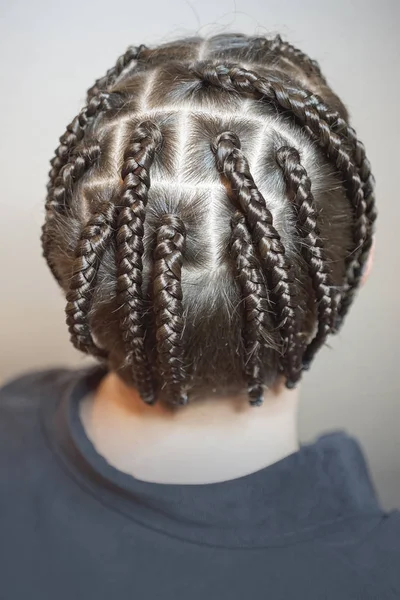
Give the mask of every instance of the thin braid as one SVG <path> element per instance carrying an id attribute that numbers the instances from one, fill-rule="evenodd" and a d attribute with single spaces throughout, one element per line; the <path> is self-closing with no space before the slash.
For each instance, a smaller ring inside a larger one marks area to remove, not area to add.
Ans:
<path id="1" fill-rule="evenodd" d="M 240 148 L 240 142 L 237 136 L 231 132 L 224 132 L 218 136 L 212 145 L 212 149 L 215 154 L 217 167 L 221 174 L 226 177 L 230 184 L 232 192 L 248 224 L 254 243 L 257 248 L 261 266 L 269 284 L 269 288 L 276 307 L 278 327 L 281 331 L 285 346 L 285 350 L 282 365 L 283 371 L 287 377 L 289 387 L 293 386 L 300 377 L 301 370 L 300 366 L 298 340 L 298 321 L 295 309 L 295 294 L 291 272 L 285 253 L 285 249 L 278 233 L 273 225 L 273 218 L 262 195 L 258 189 L 251 175 L 248 162 Z"/>
<path id="2" fill-rule="evenodd" d="M 263 372 L 262 351 L 264 344 L 264 333 L 267 327 L 267 314 L 269 310 L 269 306 L 265 281 L 256 257 L 250 233 L 247 227 L 245 217 L 240 211 L 236 211 L 231 220 L 232 232 L 230 246 L 230 250 L 235 266 L 236 277 L 240 286 L 243 300 L 243 309 L 245 324 L 243 328 L 243 336 L 245 351 L 244 368 L 247 381 L 250 404 L 258 407 L 263 401 Z"/>
<path id="3" fill-rule="evenodd" d="M 68 200 L 72 193 L 74 186 L 88 170 L 91 167 L 96 163 L 100 155 L 100 146 L 98 140 L 92 140 L 87 143 L 79 152 L 75 149 L 68 163 L 63 166 L 54 182 L 54 187 L 49 204 L 50 209 L 63 213 L 68 206 Z"/>
<path id="4" fill-rule="evenodd" d="M 54 188 L 48 202 L 47 209 L 47 217 L 42 227 L 42 233 L 41 238 L 43 255 L 57 281 L 61 284 L 61 278 L 57 272 L 50 256 L 51 250 L 54 240 L 51 234 L 51 222 L 54 212 L 63 213 L 68 205 L 69 196 L 72 195 L 73 187 L 79 180 L 96 162 L 100 155 L 100 144 L 96 141 L 91 141 L 78 152 L 75 152 L 71 158 L 70 162 L 63 166 L 54 184 Z"/>
<path id="5" fill-rule="evenodd" d="M 87 100 L 89 101 L 100 92 L 104 92 L 114 85 L 116 81 L 124 69 L 128 67 L 132 62 L 138 60 L 142 51 L 147 48 L 144 44 L 137 47 L 130 46 L 123 55 L 119 57 L 114 67 L 110 68 L 104 76 L 96 80 L 94 85 L 87 91 Z"/>
<path id="6" fill-rule="evenodd" d="M 305 90 L 299 90 L 306 103 L 315 108 L 318 112 L 326 121 L 333 131 L 344 136 L 352 150 L 355 164 L 358 170 L 363 185 L 365 198 L 367 205 L 367 212 L 372 226 L 376 218 L 373 193 L 374 187 L 374 179 L 371 171 L 371 167 L 366 155 L 364 144 L 358 139 L 355 131 L 337 111 L 330 109 L 317 94 L 310 94 Z"/>
<path id="7" fill-rule="evenodd" d="M 306 102 L 301 92 L 287 87 L 281 82 L 269 80 L 238 66 L 214 65 L 206 63 L 195 63 L 190 68 L 192 73 L 209 84 L 231 91 L 238 91 L 244 93 L 251 93 L 274 102 L 283 109 L 291 111 L 294 116 L 315 135 L 320 146 L 326 150 L 328 156 L 343 174 L 348 197 L 354 209 L 355 219 L 353 226 L 354 249 L 347 262 L 347 270 L 343 287 L 342 300 L 339 310 L 338 325 L 342 322 L 354 293 L 358 286 L 372 241 L 372 229 L 368 218 L 367 205 L 364 195 L 364 187 L 361 181 L 358 169 L 345 147 L 345 137 L 333 131 L 327 122 L 319 112 L 318 103 Z M 309 93 L 309 99 L 314 96 Z M 350 298 L 346 299 L 347 294 Z"/>
<path id="8" fill-rule="evenodd" d="M 154 307 L 156 318 L 156 333 L 158 361 L 164 384 L 167 399 L 174 405 L 183 405 L 187 403 L 187 394 L 181 389 L 186 377 L 186 372 L 184 366 L 184 354 L 182 337 L 184 329 L 181 276 L 186 234 L 184 225 L 180 218 L 174 215 L 168 214 L 162 217 L 161 223 L 157 231 L 157 242 L 154 254 L 154 281 L 153 285 L 154 297 Z"/>
<path id="9" fill-rule="evenodd" d="M 269 46 L 272 51 L 277 52 L 283 56 L 292 60 L 296 64 L 307 71 L 309 75 L 316 74 L 323 83 L 327 83 L 322 74 L 321 70 L 317 61 L 312 59 L 300 50 L 291 44 L 282 40 L 281 36 L 278 34 L 274 39 L 269 41 Z"/>
<path id="10" fill-rule="evenodd" d="M 143 277 L 143 265 L 142 260 L 144 252 L 143 242 L 146 207 L 150 183 L 149 170 L 154 158 L 155 152 L 162 142 L 160 130 L 151 121 L 145 121 L 136 127 L 124 155 L 124 162 L 121 174 L 122 180 L 121 195 L 118 201 L 117 232 L 117 300 L 120 307 L 120 327 L 127 357 L 127 364 L 131 364 L 133 380 L 143 400 L 149 404 L 155 401 L 154 388 L 145 349 L 144 302 L 142 287 Z"/>
<path id="11" fill-rule="evenodd" d="M 299 152 L 294 148 L 285 146 L 278 149 L 276 155 L 277 161 L 283 172 L 289 196 L 296 208 L 296 222 L 297 228 L 304 242 L 300 247 L 308 266 L 316 298 L 318 311 L 318 327 L 316 335 L 306 349 L 303 359 L 303 368 L 309 368 L 315 354 L 325 342 L 328 335 L 334 327 L 336 315 L 336 306 L 331 279 L 331 275 L 317 224 L 317 216 L 314 199 L 311 189 L 311 181 L 305 168 L 301 163 Z"/>
<path id="12" fill-rule="evenodd" d="M 54 210 L 57 210 L 62 205 L 57 203 L 57 192 L 54 198 L 54 193 L 59 182 L 59 178 L 61 171 L 67 164 L 71 155 L 78 144 L 83 138 L 88 125 L 101 110 L 107 110 L 115 106 L 117 97 L 120 104 L 120 97 L 114 94 L 112 99 L 110 94 L 106 93 L 99 93 L 91 98 L 88 103 L 72 121 L 67 127 L 65 132 L 60 138 L 60 144 L 55 152 L 55 156 L 51 161 L 51 169 L 49 172 L 49 181 L 47 185 L 47 195 L 45 203 L 45 207 L 46 215 L 41 237 L 43 255 L 47 262 L 53 275 L 61 286 L 62 283 L 61 278 L 57 272 L 56 268 L 49 256 L 52 240 L 48 230 L 48 225 L 54 215 Z"/>
<path id="13" fill-rule="evenodd" d="M 109 203 L 103 203 L 91 217 L 81 232 L 80 239 L 77 245 L 73 267 L 73 272 L 66 298 L 67 302 L 66 308 L 67 322 L 73 345 L 80 351 L 102 358 L 107 358 L 107 353 L 96 345 L 92 337 L 89 322 L 89 313 L 97 278 L 98 269 L 103 255 L 112 234 L 112 228 L 115 208 Z"/>
<path id="14" fill-rule="evenodd" d="M 370 229 L 372 233 L 374 223 L 377 217 L 374 193 L 375 182 L 371 170 L 370 162 L 366 156 L 364 144 L 358 139 L 355 131 L 338 112 L 329 108 L 317 94 L 310 94 L 305 90 L 298 90 L 305 102 L 316 109 L 321 116 L 323 117 L 334 132 L 344 137 L 351 150 L 354 161 L 356 167 L 362 183 L 366 208 L 366 216 L 368 220 Z M 315 135 L 309 127 L 305 127 L 313 138 Z"/>
<path id="15" fill-rule="evenodd" d="M 374 229 L 374 224 L 376 220 L 377 216 L 374 193 L 375 182 L 371 170 L 370 164 L 366 156 L 364 144 L 357 137 L 355 130 L 335 111 L 330 110 L 317 95 L 306 97 L 306 101 L 317 108 L 334 131 L 345 136 L 346 141 L 350 146 L 352 150 L 356 167 L 362 183 L 365 203 L 365 215 L 367 222 L 367 234 L 363 243 L 359 245 L 359 256 L 354 259 L 349 261 L 348 266 L 347 278 L 345 282 L 346 293 L 342 294 L 340 306 L 340 313 L 337 318 L 335 326 L 336 331 L 339 329 L 352 303 L 372 246 Z"/>
<path id="16" fill-rule="evenodd" d="M 68 161 L 72 151 L 83 138 L 88 125 L 101 111 L 108 110 L 114 106 L 110 94 L 101 92 L 91 98 L 89 102 L 71 122 L 67 127 L 65 132 L 60 138 L 60 144 L 55 152 L 55 156 L 50 163 L 52 167 L 49 173 L 48 194 L 46 202 L 46 209 L 52 199 L 52 193 L 55 182 L 62 168 Z"/>

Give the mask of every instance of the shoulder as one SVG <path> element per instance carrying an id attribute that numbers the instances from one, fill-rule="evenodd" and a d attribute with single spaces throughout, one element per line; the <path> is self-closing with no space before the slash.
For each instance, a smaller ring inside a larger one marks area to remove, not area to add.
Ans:
<path id="1" fill-rule="evenodd" d="M 69 384 L 76 376 L 76 371 L 61 368 L 27 373 L 6 383 L 0 390 L 0 455 L 8 454 L 19 444 L 26 443 L 33 435 L 39 422 L 39 415 L 41 407 L 60 397 Z"/>
<path id="2" fill-rule="evenodd" d="M 384 514 L 368 535 L 364 536 L 354 545 L 352 549 L 344 550 L 343 557 L 346 557 L 347 552 L 351 551 L 353 559 L 352 561 L 354 566 L 365 575 L 366 580 L 369 580 L 371 589 L 376 588 L 376 597 L 383 598 L 396 598 L 400 597 L 400 511 L 396 510 L 389 513 Z M 380 593 L 382 586 L 396 595 L 384 595 Z"/>
<path id="3" fill-rule="evenodd" d="M 5 503 L 10 508 L 10 498 L 14 498 L 18 491 L 23 488 L 26 494 L 30 488 L 34 489 L 37 485 L 46 475 L 50 453 L 43 429 L 43 416 L 46 411 L 51 412 L 73 382 L 81 375 L 82 371 L 61 368 L 27 373 L 6 383 L 0 390 L 0 514 Z"/>
<path id="4" fill-rule="evenodd" d="M 5 383 L 0 389 L 0 410 L 10 406 L 23 405 L 28 407 L 36 402 L 34 401 L 42 396 L 45 391 L 55 387 L 64 382 L 72 377 L 74 371 L 70 369 L 55 368 L 50 370 L 28 372 Z"/>
<path id="5" fill-rule="evenodd" d="M 360 548 L 372 551 L 376 554 L 375 558 L 380 560 L 384 569 L 395 566 L 400 570 L 400 510 L 394 510 L 383 515 L 379 523 L 369 536 L 360 541 Z M 394 564 L 390 565 L 390 557 L 396 560 Z"/>

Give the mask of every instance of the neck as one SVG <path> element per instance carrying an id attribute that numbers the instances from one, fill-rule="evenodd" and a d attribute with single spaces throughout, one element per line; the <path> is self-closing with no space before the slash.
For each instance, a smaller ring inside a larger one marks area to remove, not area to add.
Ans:
<path id="1" fill-rule="evenodd" d="M 297 390 L 288 391 L 281 383 L 272 391 L 266 392 L 263 405 L 259 407 L 251 407 L 245 397 L 204 398 L 180 408 L 169 407 L 159 403 L 151 407 L 143 403 L 134 389 L 127 387 L 115 373 L 110 373 L 104 379 L 94 395 L 85 399 L 81 408 L 81 417 L 86 432 L 96 449 L 112 466 L 141 480 L 161 483 L 194 484 L 210 483 L 237 478 L 264 468 L 298 450 L 297 429 Z"/>

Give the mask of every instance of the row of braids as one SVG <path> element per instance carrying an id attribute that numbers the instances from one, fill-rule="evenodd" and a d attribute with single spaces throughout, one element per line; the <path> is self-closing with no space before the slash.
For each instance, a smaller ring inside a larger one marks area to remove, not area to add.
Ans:
<path id="1" fill-rule="evenodd" d="M 91 333 L 89 316 L 99 268 L 102 258 L 115 230 L 116 232 L 117 298 L 120 328 L 126 354 L 126 361 L 132 370 L 132 378 L 143 400 L 151 404 L 156 399 L 150 366 L 145 352 L 145 305 L 143 295 L 143 242 L 146 207 L 150 182 L 149 172 L 156 151 L 160 148 L 162 141 L 161 133 L 157 126 L 149 120 L 138 125 L 131 134 L 124 156 L 120 189 L 111 202 L 103 202 L 96 210 L 82 230 L 77 244 L 67 296 L 66 315 L 72 342 L 77 349 L 102 359 L 107 359 L 107 352 L 96 345 Z M 180 391 L 183 380 L 182 352 L 183 315 L 180 273 L 185 233 L 183 225 L 177 217 L 166 215 L 158 232 L 155 253 L 154 306 L 157 328 L 157 351 L 166 389 L 166 395 L 173 404 L 184 404 L 188 398 Z M 69 161 L 61 169 L 55 181 L 53 196 L 59 213 L 66 209 L 73 187 L 99 158 L 100 148 L 98 142 L 89 142 L 71 156 Z"/>
<path id="2" fill-rule="evenodd" d="M 348 310 L 361 279 L 363 270 L 372 244 L 373 224 L 375 217 L 374 201 L 372 193 L 373 182 L 362 144 L 356 141 L 354 131 L 339 120 L 337 113 L 329 110 L 318 96 L 299 88 L 288 87 L 285 83 L 259 76 L 258 74 L 235 65 L 213 65 L 203 62 L 190 65 L 190 70 L 199 80 L 228 91 L 233 91 L 252 95 L 273 103 L 279 108 L 292 114 L 296 121 L 306 128 L 333 163 L 343 178 L 345 187 L 354 212 L 353 237 L 353 251 L 349 253 L 345 278 L 335 328 L 339 328 Z"/>
<path id="3" fill-rule="evenodd" d="M 117 301 L 119 308 L 119 321 L 126 354 L 126 361 L 132 370 L 132 378 L 143 400 L 150 405 L 156 401 L 156 395 L 151 368 L 146 352 L 145 343 L 147 313 L 143 291 L 143 281 L 144 229 L 150 181 L 150 169 L 156 153 L 162 146 L 162 135 L 158 127 L 151 121 L 144 121 L 135 128 L 124 154 L 124 161 L 121 173 L 122 187 L 118 202 L 116 221 Z M 186 234 L 184 224 L 177 215 L 167 214 L 162 217 L 157 230 L 153 272 L 153 310 L 155 315 L 157 360 L 162 377 L 164 394 L 170 403 L 177 405 L 187 404 L 187 394 L 182 390 L 186 377 L 182 339 L 184 327 L 181 278 L 181 273 Z"/>
<path id="4" fill-rule="evenodd" d="M 162 142 L 160 130 L 151 121 L 140 123 L 132 134 L 124 155 L 124 161 L 121 172 L 121 189 L 111 203 L 105 202 L 100 205 L 83 228 L 78 241 L 67 295 L 66 316 L 72 343 L 77 349 L 105 360 L 109 353 L 96 345 L 91 333 L 89 315 L 99 267 L 106 248 L 116 229 L 117 292 L 120 328 L 126 354 L 126 362 L 132 368 L 132 378 L 143 400 L 150 404 L 156 400 L 151 370 L 145 349 L 145 310 L 143 294 L 143 242 L 146 207 L 150 182 L 149 169 Z M 79 180 L 96 162 L 101 151 L 97 142 L 82 144 L 88 125 L 102 112 L 121 106 L 121 97 L 108 91 L 126 67 L 136 60 L 146 46 L 130 47 L 111 69 L 88 90 L 88 103 L 66 128 L 51 164 L 46 205 L 46 221 L 41 235 L 44 255 L 56 279 L 61 283 L 61 279 L 50 258 L 51 244 L 55 242 L 48 227 L 54 212 L 65 213 L 74 187 Z M 180 276 L 177 272 L 179 261 L 177 257 L 182 249 L 179 239 L 184 239 L 182 225 L 177 225 L 176 236 L 168 237 L 176 224 L 176 218 L 171 215 L 171 222 L 163 222 L 158 234 L 155 261 L 154 299 L 157 327 L 157 350 L 166 388 L 166 395 L 173 404 L 184 404 L 188 398 L 181 392 L 182 374 L 182 347 L 181 338 L 183 330 L 182 309 L 178 310 L 177 305 L 182 306 Z M 175 261 L 168 255 L 172 245 L 177 249 Z"/>
<path id="5" fill-rule="evenodd" d="M 215 139 L 211 146 L 216 158 L 216 164 L 221 176 L 227 180 L 230 188 L 228 192 L 242 213 L 251 234 L 251 240 L 257 250 L 257 255 L 263 272 L 267 280 L 271 299 L 275 306 L 275 311 L 277 318 L 277 327 L 281 331 L 283 342 L 282 363 L 281 368 L 287 379 L 288 386 L 293 387 L 300 377 L 301 369 L 298 340 L 299 325 L 295 307 L 296 301 L 292 274 L 280 236 L 273 224 L 273 217 L 267 206 L 264 198 L 258 189 L 250 172 L 248 161 L 242 151 L 239 138 L 232 132 L 224 132 Z M 261 350 L 260 343 L 255 349 Z M 253 389 L 252 381 L 249 390 Z"/>

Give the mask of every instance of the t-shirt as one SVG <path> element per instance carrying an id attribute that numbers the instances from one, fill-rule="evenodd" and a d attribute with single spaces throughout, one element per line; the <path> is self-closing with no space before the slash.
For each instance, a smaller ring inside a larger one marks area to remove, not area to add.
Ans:
<path id="1" fill-rule="evenodd" d="M 255 473 L 224 482 L 201 485 L 162 484 L 143 482 L 112 467 L 98 454 L 85 433 L 79 415 L 79 402 L 95 390 L 106 370 L 99 367 L 76 371 L 58 370 L 26 375 L 0 390 L 0 600 L 238 600 L 259 599 L 284 600 L 380 600 L 400 599 L 400 513 L 384 514 L 376 498 L 362 453 L 355 440 L 341 432 L 322 436 L 314 444 L 302 446 L 299 451 Z"/>

